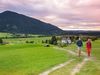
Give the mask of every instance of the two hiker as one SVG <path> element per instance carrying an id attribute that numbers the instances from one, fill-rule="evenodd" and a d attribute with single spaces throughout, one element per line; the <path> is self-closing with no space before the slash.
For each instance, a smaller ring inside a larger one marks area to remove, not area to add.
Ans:
<path id="1" fill-rule="evenodd" d="M 86 49 L 88 56 L 89 57 L 90 57 L 91 51 L 92 46 L 91 39 L 88 38 L 86 42 Z M 83 43 L 81 39 L 81 38 L 78 37 L 78 39 L 76 43 L 76 44 L 78 48 L 78 54 L 80 58 L 81 55 L 81 49 L 83 45 Z"/>

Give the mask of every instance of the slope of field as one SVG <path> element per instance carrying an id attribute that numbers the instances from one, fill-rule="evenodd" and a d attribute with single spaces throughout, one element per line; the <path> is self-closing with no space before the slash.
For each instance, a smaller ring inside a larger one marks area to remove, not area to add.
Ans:
<path id="1" fill-rule="evenodd" d="M 44 46 L 41 42 L 42 39 L 47 39 L 46 37 L 44 38 L 36 38 L 30 39 L 31 38 L 27 39 L 25 38 L 21 39 L 23 38 L 17 39 L 7 39 L 3 40 L 10 43 L 6 45 L 0 45 L 0 75 L 37 75 L 45 70 L 46 70 L 53 66 L 64 62 L 71 58 L 71 56 L 67 53 L 64 51 L 59 50 L 55 49 L 51 46 L 52 47 L 44 47 Z M 25 44 L 25 41 L 28 40 L 28 41 L 32 40 L 34 39 L 35 42 L 32 44 Z"/>

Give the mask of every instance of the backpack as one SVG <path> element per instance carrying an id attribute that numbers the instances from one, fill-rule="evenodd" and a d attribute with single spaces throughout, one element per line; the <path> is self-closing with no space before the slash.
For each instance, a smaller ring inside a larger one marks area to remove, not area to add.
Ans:
<path id="1" fill-rule="evenodd" d="M 78 40 L 77 42 L 77 46 L 79 46 L 79 47 L 83 46 L 83 44 L 81 40 Z"/>

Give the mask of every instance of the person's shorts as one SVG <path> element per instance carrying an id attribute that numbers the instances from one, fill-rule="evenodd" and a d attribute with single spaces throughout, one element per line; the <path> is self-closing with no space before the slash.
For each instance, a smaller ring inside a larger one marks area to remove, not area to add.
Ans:
<path id="1" fill-rule="evenodd" d="M 78 46 L 78 50 L 81 50 L 81 47 Z"/>

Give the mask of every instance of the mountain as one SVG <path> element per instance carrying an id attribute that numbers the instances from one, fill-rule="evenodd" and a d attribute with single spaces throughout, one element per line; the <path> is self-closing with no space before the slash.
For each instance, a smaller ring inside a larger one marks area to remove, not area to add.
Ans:
<path id="1" fill-rule="evenodd" d="M 43 22 L 37 19 L 33 18 L 20 14 L 19 14 L 15 12 L 10 11 L 6 11 L 1 13 L 0 14 L 0 32 L 5 32 L 14 33 L 18 33 L 33 34 L 38 34 L 49 35 L 56 34 L 60 34 L 64 31 L 59 28 L 51 24 Z"/>
<path id="2" fill-rule="evenodd" d="M 100 31 L 92 31 L 80 30 L 66 30 L 64 34 L 67 35 L 87 35 L 92 36 L 96 36 L 100 37 Z"/>

